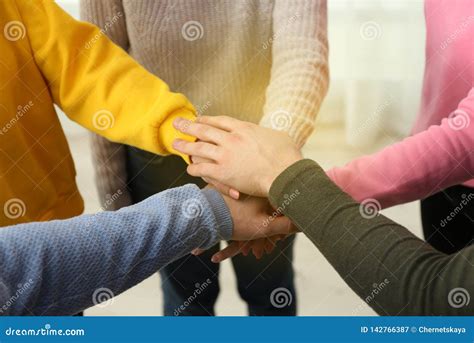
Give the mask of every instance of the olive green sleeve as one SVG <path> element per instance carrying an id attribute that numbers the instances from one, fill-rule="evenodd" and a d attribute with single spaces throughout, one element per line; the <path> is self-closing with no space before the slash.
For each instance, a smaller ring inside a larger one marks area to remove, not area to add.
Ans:
<path id="1" fill-rule="evenodd" d="M 380 315 L 474 315 L 474 309 L 474 286 L 474 246 L 468 247 L 453 255 L 447 255 L 439 252 L 412 234 L 409 230 L 374 211 L 370 211 L 370 207 L 360 205 L 331 182 L 324 171 L 312 160 L 302 160 L 287 168 L 274 182 L 270 191 L 270 200 L 273 206 L 280 209 L 313 243 L 327 259 L 349 286 Z"/>

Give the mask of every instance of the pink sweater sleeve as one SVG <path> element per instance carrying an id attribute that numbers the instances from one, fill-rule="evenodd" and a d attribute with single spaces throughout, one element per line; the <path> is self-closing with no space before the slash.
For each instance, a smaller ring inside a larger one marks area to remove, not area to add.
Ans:
<path id="1" fill-rule="evenodd" d="M 474 87 L 465 98 L 461 101 L 457 109 L 447 118 L 443 119 L 442 123 L 385 148 L 378 153 L 353 160 L 343 167 L 333 168 L 327 172 L 329 177 L 342 189 L 357 201 L 361 202 L 369 198 L 377 200 L 383 208 L 424 198 L 447 187 L 465 182 L 474 177 Z"/>

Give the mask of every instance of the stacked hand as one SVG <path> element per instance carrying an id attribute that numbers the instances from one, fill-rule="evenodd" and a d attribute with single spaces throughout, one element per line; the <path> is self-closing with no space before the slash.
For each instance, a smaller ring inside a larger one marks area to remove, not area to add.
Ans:
<path id="1" fill-rule="evenodd" d="M 189 142 L 182 140 L 175 140 L 173 146 L 177 150 L 188 155 L 192 156 L 194 163 L 188 166 L 187 171 L 191 175 L 205 178 L 212 183 L 216 182 L 220 184 L 229 186 L 241 192 L 257 196 L 267 197 L 271 185 L 278 175 L 289 166 L 302 158 L 301 153 L 287 133 L 273 130 L 225 116 L 213 117 L 202 116 L 198 118 L 194 123 L 181 118 L 176 119 L 174 123 L 175 127 L 182 132 L 198 138 L 198 142 Z"/>
<path id="2" fill-rule="evenodd" d="M 278 217 L 268 220 L 273 211 L 267 199 L 270 188 L 277 176 L 289 166 L 302 158 L 300 151 L 286 133 L 264 128 L 257 125 L 241 121 L 228 117 L 209 117 L 203 116 L 192 122 L 179 118 L 175 120 L 174 127 L 182 132 L 198 138 L 197 142 L 189 142 L 182 140 L 175 140 L 173 145 L 176 150 L 191 156 L 193 163 L 189 165 L 187 170 L 190 175 L 201 177 L 225 193 L 224 199 L 232 214 L 234 222 L 234 241 L 228 247 L 213 256 L 213 261 L 217 262 L 240 253 L 248 254 L 250 249 L 258 259 L 265 252 L 270 252 L 278 240 L 283 238 L 297 230 L 286 217 Z M 247 196 L 239 201 L 239 191 L 256 197 Z"/>
<path id="3" fill-rule="evenodd" d="M 231 213 L 234 228 L 232 238 L 234 241 L 227 247 L 213 256 L 212 261 L 217 263 L 227 258 L 232 257 L 240 253 L 247 255 L 251 250 L 258 260 L 265 253 L 270 253 L 275 248 L 277 241 L 296 231 L 290 220 L 286 217 L 282 216 L 278 216 L 274 217 L 273 210 L 267 199 L 245 195 L 238 200 L 236 200 L 227 195 L 223 195 L 224 200 Z M 198 254 L 203 251 L 197 249 L 193 254 Z"/>

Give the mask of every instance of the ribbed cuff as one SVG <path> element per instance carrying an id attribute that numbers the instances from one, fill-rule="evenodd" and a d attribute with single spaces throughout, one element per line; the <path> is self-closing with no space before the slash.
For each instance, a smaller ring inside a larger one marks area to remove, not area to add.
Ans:
<path id="1" fill-rule="evenodd" d="M 210 204 L 213 212 L 216 217 L 218 233 L 219 238 L 222 240 L 229 240 L 232 238 L 233 230 L 233 223 L 230 211 L 224 201 L 222 195 L 218 192 L 214 190 L 210 189 L 205 189 L 201 192 L 206 198 Z"/>

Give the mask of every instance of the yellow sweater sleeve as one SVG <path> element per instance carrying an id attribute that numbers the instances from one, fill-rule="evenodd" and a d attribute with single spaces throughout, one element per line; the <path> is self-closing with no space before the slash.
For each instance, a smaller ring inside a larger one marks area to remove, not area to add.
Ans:
<path id="1" fill-rule="evenodd" d="M 170 146 L 175 138 L 190 139 L 173 128 L 172 121 L 178 116 L 193 120 L 195 116 L 195 109 L 185 96 L 170 91 L 166 83 L 148 72 L 119 47 L 113 44 L 99 28 L 90 24 L 78 21 L 71 17 L 52 1 L 44 0 L 16 0 L 27 32 L 35 62 L 38 66 L 47 82 L 54 101 L 72 120 L 112 141 L 128 144 L 160 155 L 179 154 Z M 188 162 L 188 156 L 181 156 Z"/>

